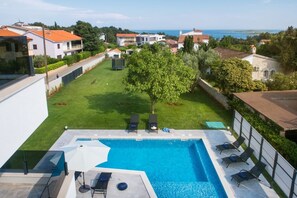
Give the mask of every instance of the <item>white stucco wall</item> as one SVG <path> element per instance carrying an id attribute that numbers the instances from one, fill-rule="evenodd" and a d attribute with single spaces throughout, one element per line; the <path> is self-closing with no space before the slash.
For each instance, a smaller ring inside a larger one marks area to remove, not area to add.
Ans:
<path id="1" fill-rule="evenodd" d="M 76 185 L 74 175 L 74 171 L 69 171 L 69 173 L 65 178 L 60 190 L 59 194 L 58 194 L 57 198 L 73 198 L 77 196 L 76 189 Z"/>
<path id="2" fill-rule="evenodd" d="M 255 54 L 253 57 L 253 67 L 255 67 L 259 68 L 258 71 L 254 71 L 252 75 L 254 80 L 262 80 L 264 81 L 271 78 L 271 72 L 279 72 L 281 71 L 280 66 L 280 64 L 274 59 L 268 57 L 262 56 Z M 266 70 L 268 72 L 268 76 L 264 76 Z"/>
<path id="3" fill-rule="evenodd" d="M 13 154 L 27 139 L 37 128 L 46 118 L 48 115 L 46 92 L 44 79 L 44 75 L 38 75 L 31 77 L 29 77 L 0 91 L 0 135 L 1 133 L 0 144 L 2 148 L 0 151 L 0 168 Z"/>
<path id="4" fill-rule="evenodd" d="M 44 50 L 43 41 L 42 37 L 40 37 L 30 32 L 26 33 L 25 36 L 27 36 L 33 40 L 30 42 L 29 43 L 29 48 L 33 50 L 33 54 L 36 55 L 44 55 Z M 45 40 L 46 48 L 46 54 L 51 57 L 53 58 L 57 58 L 58 55 L 64 56 L 63 49 L 63 43 L 57 43 L 47 40 Z M 37 45 L 37 49 L 33 49 L 33 45 Z M 57 48 L 57 44 L 60 44 L 60 49 Z"/>
<path id="5" fill-rule="evenodd" d="M 260 80 L 264 81 L 270 78 L 271 78 L 271 73 L 272 71 L 277 72 L 281 71 L 280 66 L 280 65 L 275 59 L 263 56 L 256 54 L 251 54 L 251 55 L 244 58 L 242 59 L 250 62 L 250 63 L 253 67 L 252 79 L 255 80 Z M 264 76 L 265 71 L 268 71 L 268 78 Z"/>

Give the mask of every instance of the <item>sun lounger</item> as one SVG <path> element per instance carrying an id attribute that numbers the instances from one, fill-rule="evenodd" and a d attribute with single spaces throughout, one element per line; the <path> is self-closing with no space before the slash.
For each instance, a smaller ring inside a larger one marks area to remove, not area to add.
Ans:
<path id="1" fill-rule="evenodd" d="M 148 125 L 150 133 L 151 132 L 158 132 L 158 128 L 157 115 L 155 114 L 150 114 L 149 117 L 149 121 Z"/>
<path id="2" fill-rule="evenodd" d="M 238 149 L 244 141 L 245 140 L 241 135 L 234 143 L 230 143 L 226 142 L 224 144 L 218 145 L 216 146 L 216 150 L 219 150 L 221 155 L 222 151 L 232 149 L 237 149 L 239 152 L 239 149 Z"/>
<path id="3" fill-rule="evenodd" d="M 139 115 L 137 114 L 133 114 L 132 116 L 131 114 L 130 121 L 128 129 L 128 132 L 135 132 L 137 133 L 139 121 Z"/>
<path id="4" fill-rule="evenodd" d="M 227 167 L 226 165 L 227 169 L 228 167 L 231 163 L 235 163 L 244 162 L 248 164 L 246 161 L 247 161 L 249 157 L 250 158 L 254 151 L 252 148 L 249 147 L 240 155 L 233 154 L 228 157 L 222 158 L 222 161 L 226 163 Z"/>
<path id="5" fill-rule="evenodd" d="M 258 161 L 254 167 L 249 171 L 245 170 L 244 169 L 237 173 L 231 176 L 233 178 L 230 180 L 234 180 L 233 179 L 237 182 L 238 188 L 240 184 L 240 183 L 244 181 L 247 181 L 253 179 L 258 179 L 260 181 L 258 177 L 261 175 L 265 168 L 266 164 L 265 164 L 260 161 Z"/>
<path id="6" fill-rule="evenodd" d="M 99 193 L 104 194 L 104 197 L 106 197 L 108 184 L 112 173 L 104 172 L 102 172 L 96 182 L 94 186 L 91 187 L 92 191 L 92 197 L 93 197 L 95 193 Z"/>

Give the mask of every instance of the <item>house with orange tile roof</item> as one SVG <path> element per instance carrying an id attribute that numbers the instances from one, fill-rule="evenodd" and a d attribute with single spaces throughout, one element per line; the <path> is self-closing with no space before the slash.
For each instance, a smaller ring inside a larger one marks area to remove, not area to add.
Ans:
<path id="1" fill-rule="evenodd" d="M 119 46 L 123 46 L 136 45 L 136 38 L 137 34 L 130 34 L 118 33 L 117 35 L 116 33 L 117 41 L 117 45 Z"/>
<path id="2" fill-rule="evenodd" d="M 200 30 L 193 29 L 193 31 L 185 33 L 180 32 L 180 35 L 178 41 L 178 49 L 180 49 L 184 47 L 184 42 L 186 37 L 191 36 L 193 37 L 194 46 L 194 50 L 198 50 L 200 45 L 204 44 L 208 44 L 209 40 L 209 35 L 203 35 L 203 32 Z"/>
<path id="3" fill-rule="evenodd" d="M 82 38 L 69 32 L 62 30 L 45 30 L 44 33 L 45 42 L 46 50 L 46 54 L 51 57 L 60 59 L 67 55 L 71 55 L 76 53 L 82 51 L 83 47 L 83 43 Z M 34 56 L 35 55 L 43 55 L 44 53 L 43 36 L 43 31 L 39 30 L 29 30 L 31 31 L 27 31 L 24 35 L 29 37 L 32 38 L 32 42 L 30 43 L 30 47 L 32 47 Z"/>
<path id="4" fill-rule="evenodd" d="M 23 36 L 19 34 L 9 30 L 6 28 L 4 27 L 0 29 L 0 37 L 20 37 Z M 28 47 L 27 45 L 28 49 L 28 54 L 29 56 L 33 56 L 33 52 L 29 45 L 29 42 L 33 41 L 32 40 L 31 38 L 27 37 L 26 40 L 27 38 Z M 4 56 L 6 55 L 2 54 L 0 55 Z M 18 51 L 17 53 L 14 55 L 17 55 Z"/>

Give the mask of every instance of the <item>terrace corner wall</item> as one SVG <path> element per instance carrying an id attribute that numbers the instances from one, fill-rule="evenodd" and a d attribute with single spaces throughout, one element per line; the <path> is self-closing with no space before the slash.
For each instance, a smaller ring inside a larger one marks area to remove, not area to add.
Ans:
<path id="1" fill-rule="evenodd" d="M 1 147 L 0 154 L 0 168 L 27 139 L 38 127 L 46 118 L 48 115 L 46 92 L 44 79 L 44 75 L 36 75 L 32 77 L 28 77 L 6 88 L 0 92 L 1 97 L 0 104 L 0 136 L 1 134 L 0 143 Z"/>

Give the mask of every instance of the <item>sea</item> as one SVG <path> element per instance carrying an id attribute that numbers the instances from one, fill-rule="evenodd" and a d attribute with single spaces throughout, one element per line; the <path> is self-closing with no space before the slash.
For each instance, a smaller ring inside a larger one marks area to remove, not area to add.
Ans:
<path id="1" fill-rule="evenodd" d="M 213 37 L 216 39 L 220 39 L 224 37 L 225 36 L 231 36 L 235 38 L 241 39 L 245 39 L 249 36 L 255 36 L 260 34 L 261 33 L 266 33 L 264 32 L 273 33 L 277 33 L 283 30 L 222 30 L 216 29 L 218 30 L 205 29 L 207 30 L 202 30 L 202 31 L 204 35 L 208 35 Z M 180 32 L 184 33 L 192 31 L 193 30 L 132 30 L 138 33 L 159 33 L 161 32 L 171 36 L 177 36 L 177 38 L 180 34 Z"/>

